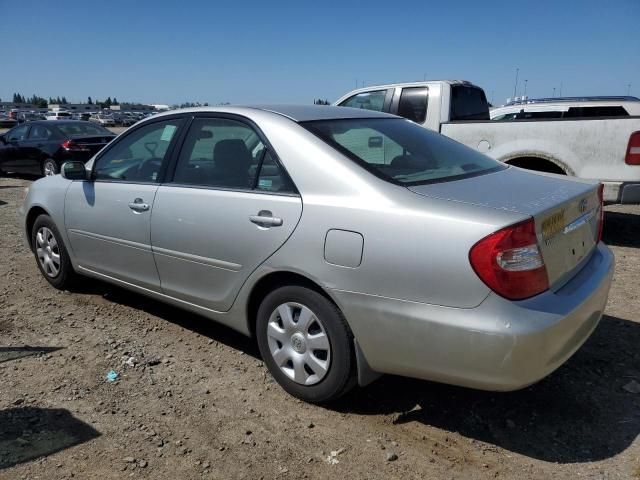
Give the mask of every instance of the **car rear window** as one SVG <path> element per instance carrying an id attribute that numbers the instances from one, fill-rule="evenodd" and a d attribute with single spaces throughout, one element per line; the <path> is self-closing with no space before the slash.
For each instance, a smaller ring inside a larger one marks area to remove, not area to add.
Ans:
<path id="1" fill-rule="evenodd" d="M 483 90 L 479 88 L 465 85 L 451 85 L 450 121 L 463 120 L 490 120 L 489 110 L 489 106 Z"/>
<path id="2" fill-rule="evenodd" d="M 67 123 L 61 122 L 57 126 L 65 135 L 72 136 L 85 136 L 94 135 L 98 136 L 107 135 L 114 135 L 108 130 L 100 125 L 84 122 L 71 122 Z"/>
<path id="3" fill-rule="evenodd" d="M 377 176 L 397 184 L 406 185 L 415 185 L 453 180 L 479 175 L 506 168 L 504 165 L 476 151 L 437 133 L 430 131 L 407 120 L 394 118 L 376 119 L 343 119 L 301 122 L 303 126 L 334 148 Z"/>

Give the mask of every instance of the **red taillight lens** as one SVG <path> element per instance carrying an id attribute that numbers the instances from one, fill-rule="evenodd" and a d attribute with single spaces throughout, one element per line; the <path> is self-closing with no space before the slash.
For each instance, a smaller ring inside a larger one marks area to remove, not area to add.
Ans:
<path id="1" fill-rule="evenodd" d="M 640 131 L 632 133 L 629 139 L 628 145 L 625 158 L 625 163 L 629 165 L 640 165 Z"/>
<path id="2" fill-rule="evenodd" d="M 69 150 L 74 149 L 76 146 L 75 142 L 71 140 L 65 140 L 61 145 L 63 149 Z"/>
<path id="3" fill-rule="evenodd" d="M 604 222 L 604 201 L 603 197 L 604 193 L 604 185 L 601 183 L 598 188 L 598 196 L 600 204 L 599 210 L 599 214 L 598 233 L 597 240 L 599 243 L 602 239 L 603 228 Z"/>
<path id="4" fill-rule="evenodd" d="M 469 256 L 472 267 L 481 280 L 496 293 L 510 300 L 521 300 L 541 293 L 549 288 L 548 276 L 544 262 L 537 243 L 534 220 L 530 219 L 500 230 L 486 237 L 474 245 L 470 251 Z"/>

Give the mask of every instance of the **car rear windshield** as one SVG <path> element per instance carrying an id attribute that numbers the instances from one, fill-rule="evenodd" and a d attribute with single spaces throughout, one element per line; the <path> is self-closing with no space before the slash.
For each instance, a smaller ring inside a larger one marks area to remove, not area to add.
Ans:
<path id="1" fill-rule="evenodd" d="M 102 136 L 107 135 L 112 136 L 113 134 L 105 128 L 99 125 L 83 121 L 81 122 L 71 122 L 58 124 L 57 126 L 66 136 Z"/>
<path id="2" fill-rule="evenodd" d="M 376 119 L 358 118 L 360 119 L 342 119 L 302 122 L 303 126 L 340 152 L 376 175 L 394 183 L 404 185 L 414 185 L 454 180 L 496 171 L 506 167 L 502 164 L 455 141 L 419 126 L 407 120 L 394 118 Z"/>
<path id="3" fill-rule="evenodd" d="M 463 120 L 490 120 L 489 110 L 489 106 L 483 90 L 476 87 L 461 85 L 452 85 L 451 89 L 450 116 L 450 121 Z"/>

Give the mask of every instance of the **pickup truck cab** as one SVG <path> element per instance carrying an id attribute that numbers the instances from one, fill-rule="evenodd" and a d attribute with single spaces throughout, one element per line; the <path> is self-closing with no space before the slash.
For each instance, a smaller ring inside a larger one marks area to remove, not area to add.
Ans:
<path id="1" fill-rule="evenodd" d="M 532 170 L 598 180 L 604 183 L 604 200 L 608 203 L 640 203 L 640 116 L 545 118 L 540 119 L 532 118 L 491 121 L 489 107 L 484 91 L 479 87 L 467 81 L 449 80 L 391 84 L 357 89 L 338 99 L 334 105 L 382 111 L 402 116 L 424 127 L 438 132 L 507 164 Z M 370 148 L 385 148 L 374 141 Z"/>

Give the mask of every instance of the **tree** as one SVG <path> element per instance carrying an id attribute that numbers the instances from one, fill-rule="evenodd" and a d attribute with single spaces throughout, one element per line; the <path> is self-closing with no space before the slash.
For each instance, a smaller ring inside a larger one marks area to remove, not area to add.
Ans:
<path id="1" fill-rule="evenodd" d="M 330 105 L 330 102 L 326 99 L 315 99 L 314 102 L 315 105 Z"/>
<path id="2" fill-rule="evenodd" d="M 119 104 L 116 97 L 114 97 L 112 103 L 114 105 L 119 105 Z"/>
<path id="3" fill-rule="evenodd" d="M 92 105 L 93 103 L 91 96 L 89 96 L 87 100 L 87 104 Z"/>
<path id="4" fill-rule="evenodd" d="M 67 98 L 63 96 L 61 100 L 61 104 L 66 104 L 68 103 L 66 99 Z"/>

